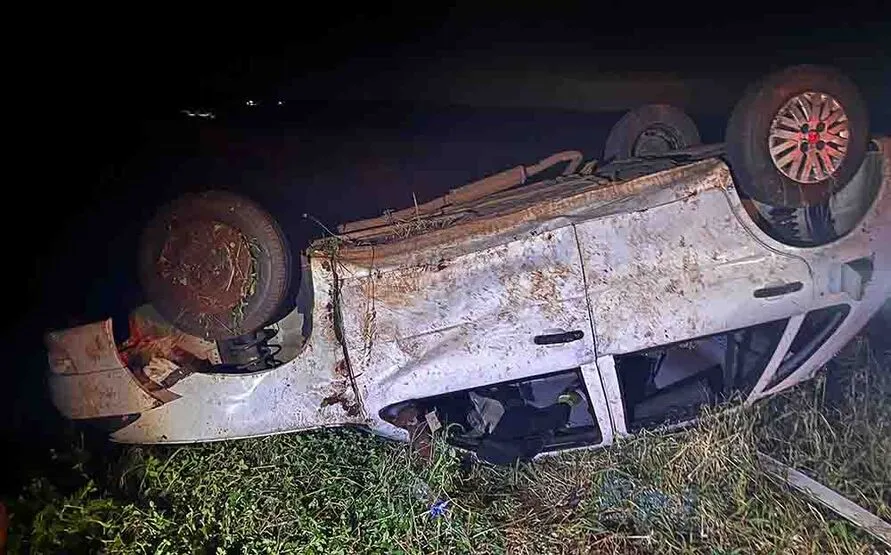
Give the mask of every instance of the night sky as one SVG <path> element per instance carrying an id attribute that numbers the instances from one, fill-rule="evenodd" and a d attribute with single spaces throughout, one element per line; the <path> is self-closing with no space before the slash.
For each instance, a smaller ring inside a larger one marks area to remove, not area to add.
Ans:
<path id="1" fill-rule="evenodd" d="M 247 6 L 238 25 L 215 23 L 216 13 L 185 21 L 176 13 L 163 13 L 91 28 L 79 27 L 57 53 L 53 110 L 61 115 L 75 114 L 76 124 L 54 122 L 47 152 L 65 187 L 54 193 L 26 185 L 22 209 L 34 223 L 25 231 L 16 226 L 12 257 L 28 279 L 26 290 L 12 292 L 14 311 L 5 323 L 13 357 L 5 366 L 3 434 L 17 445 L 38 444 L 52 434 L 53 418 L 35 413 L 51 411 L 40 391 L 45 362 L 40 341 L 45 331 L 101 318 L 143 301 L 135 281 L 135 242 L 141 226 L 159 204 L 186 190 L 221 188 L 237 190 L 265 204 L 283 223 L 293 243 L 300 244 L 319 231 L 295 216 L 307 210 L 329 225 L 408 205 L 414 191 L 419 201 L 506 167 L 533 162 L 556 150 L 575 148 L 596 159 L 609 128 L 625 110 L 643 102 L 665 100 L 680 105 L 696 119 L 705 140 L 721 141 L 727 115 L 746 85 L 760 75 L 790 64 L 818 63 L 838 66 L 859 84 L 870 106 L 874 132 L 891 132 L 891 27 L 887 8 L 845 5 L 828 13 L 809 3 L 789 3 L 787 15 L 769 14 L 749 3 L 722 3 L 703 16 L 628 5 L 624 14 L 603 7 L 581 10 L 570 4 L 548 3 L 548 11 L 530 11 L 505 3 L 499 10 L 468 3 L 465 8 L 424 13 L 363 13 L 335 4 L 327 15 L 265 13 Z M 194 121 L 179 112 L 184 109 L 212 110 L 217 116 L 212 122 Z M 49 152 L 64 150 L 65 164 Z"/>

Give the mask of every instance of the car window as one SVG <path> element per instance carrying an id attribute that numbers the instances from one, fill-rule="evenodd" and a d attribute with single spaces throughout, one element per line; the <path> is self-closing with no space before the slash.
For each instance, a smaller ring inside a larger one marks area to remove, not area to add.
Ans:
<path id="1" fill-rule="evenodd" d="M 818 350 L 828 338 L 836 331 L 850 311 L 849 305 L 843 304 L 820 309 L 809 312 L 805 317 L 783 360 L 768 385 L 768 389 L 772 388 L 788 377 Z"/>
<path id="2" fill-rule="evenodd" d="M 530 459 L 539 453 L 596 444 L 602 442 L 602 434 L 580 371 L 577 367 L 570 370 L 484 386 L 437 396 L 409 401 L 388 407 L 381 412 L 382 418 L 392 421 L 408 404 L 424 415 L 434 413 L 437 422 L 444 427 L 447 441 L 456 446 L 476 452 L 481 459 L 498 464 L 510 464 L 518 460 Z"/>
<path id="3" fill-rule="evenodd" d="M 627 354 L 614 356 L 622 395 L 627 431 L 633 431 L 686 421 L 696 417 L 703 408 L 735 399 L 742 399 L 752 390 L 772 356 L 789 320 L 783 319 L 745 328 Z"/>

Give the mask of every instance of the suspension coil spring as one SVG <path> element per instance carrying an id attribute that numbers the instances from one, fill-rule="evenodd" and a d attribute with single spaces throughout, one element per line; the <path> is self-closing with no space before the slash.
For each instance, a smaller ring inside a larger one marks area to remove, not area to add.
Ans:
<path id="1" fill-rule="evenodd" d="M 277 335 L 277 330 L 272 328 L 266 328 L 256 332 L 226 341 L 225 347 L 221 345 L 221 355 L 224 361 L 231 371 L 250 372 L 271 369 L 282 364 L 275 357 L 282 349 L 281 345 L 270 345 L 269 341 Z"/>
<path id="2" fill-rule="evenodd" d="M 772 207 L 769 211 L 769 218 L 771 226 L 785 239 L 800 240 L 801 238 L 797 209 L 788 207 Z"/>

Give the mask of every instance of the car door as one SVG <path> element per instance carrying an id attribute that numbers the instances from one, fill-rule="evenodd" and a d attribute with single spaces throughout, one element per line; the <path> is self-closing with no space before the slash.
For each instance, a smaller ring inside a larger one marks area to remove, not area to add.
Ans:
<path id="1" fill-rule="evenodd" d="M 370 414 L 403 399 L 426 397 L 583 366 L 594 362 L 594 348 L 578 247 L 572 225 L 539 233 L 527 233 L 513 241 L 437 262 L 394 267 L 381 260 L 375 270 L 343 265 L 340 303 L 343 319 L 344 336 L 354 377 Z"/>
<path id="2" fill-rule="evenodd" d="M 580 223 L 576 227 L 592 313 L 598 356 L 625 353 L 789 317 L 807 310 L 813 297 L 813 285 L 809 266 L 802 258 L 770 249 L 754 237 L 742 224 L 730 206 L 727 195 L 735 195 L 727 166 L 711 164 L 699 174 L 688 172 L 683 179 L 666 187 L 659 203 L 642 204 L 635 209 Z"/>

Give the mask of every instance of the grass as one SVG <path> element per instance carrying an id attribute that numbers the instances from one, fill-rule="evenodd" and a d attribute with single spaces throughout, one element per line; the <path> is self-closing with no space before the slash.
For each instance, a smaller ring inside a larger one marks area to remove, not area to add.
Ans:
<path id="1" fill-rule="evenodd" d="M 862 338 L 849 345 L 826 375 L 752 410 L 705 416 L 701 425 L 682 433 L 646 433 L 603 450 L 574 452 L 509 469 L 465 464 L 457 453 L 438 443 L 432 463 L 418 461 L 401 445 L 387 443 L 355 430 L 327 431 L 179 448 L 118 448 L 102 458 L 79 446 L 56 455 L 59 465 L 70 470 L 67 480 L 36 479 L 10 504 L 11 552 L 204 553 L 712 553 L 877 553 L 883 548 L 852 526 L 759 471 L 755 453 L 761 449 L 815 477 L 887 519 L 891 494 L 891 380 L 888 353 L 874 353 Z M 443 516 L 430 515 L 430 506 L 448 500 Z"/>
<path id="2" fill-rule="evenodd" d="M 761 448 L 843 494 L 887 521 L 891 521 L 891 348 L 871 349 L 869 341 L 861 336 L 848 345 L 830 364 L 830 371 L 819 376 L 815 380 L 773 400 L 766 411 L 762 411 L 758 429 L 758 438 Z"/>

